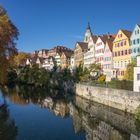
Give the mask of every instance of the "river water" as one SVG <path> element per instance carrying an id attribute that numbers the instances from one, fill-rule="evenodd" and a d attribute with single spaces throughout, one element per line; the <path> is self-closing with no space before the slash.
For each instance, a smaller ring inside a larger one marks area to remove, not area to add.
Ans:
<path id="1" fill-rule="evenodd" d="M 65 94 L 60 91 L 56 91 L 50 90 L 50 91 L 38 89 L 29 88 L 21 87 L 23 88 L 16 87 L 18 88 L 0 90 L 0 140 L 140 140 L 140 123 L 136 121 L 133 115 L 112 108 L 93 102 L 89 101 L 77 96 L 72 97 Z"/>

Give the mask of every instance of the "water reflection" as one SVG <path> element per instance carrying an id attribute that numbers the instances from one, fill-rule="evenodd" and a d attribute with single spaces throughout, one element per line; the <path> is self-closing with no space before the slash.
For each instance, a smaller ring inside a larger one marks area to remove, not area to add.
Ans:
<path id="1" fill-rule="evenodd" d="M 13 119 L 10 118 L 10 113 L 8 109 L 8 107 L 6 101 L 4 97 L 1 98 L 3 98 L 3 102 L 4 103 L 0 102 L 0 140 L 15 140 L 17 135 L 17 128 Z"/>
<path id="2" fill-rule="evenodd" d="M 82 132 L 86 133 L 85 134 L 85 139 L 88 140 L 140 140 L 140 134 L 139 127 L 140 125 L 136 123 L 134 116 L 131 114 L 126 113 L 119 110 L 108 107 L 97 103 L 91 102 L 82 98 L 77 96 L 72 99 L 71 100 L 71 96 L 65 96 L 65 94 L 60 91 L 46 90 L 37 89 L 26 87 L 16 87 L 16 89 L 8 89 L 4 92 L 6 97 L 7 97 L 13 102 L 16 104 L 25 105 L 27 105 L 32 102 L 33 103 L 39 106 L 44 109 L 46 109 L 45 108 L 51 112 L 56 116 L 58 116 L 62 118 L 66 118 L 71 117 L 73 122 L 73 127 L 76 134 Z M 13 122 L 13 126 L 15 126 Z M 16 126 L 15 129 L 16 131 Z M 15 132 L 14 135 L 16 134 Z"/>

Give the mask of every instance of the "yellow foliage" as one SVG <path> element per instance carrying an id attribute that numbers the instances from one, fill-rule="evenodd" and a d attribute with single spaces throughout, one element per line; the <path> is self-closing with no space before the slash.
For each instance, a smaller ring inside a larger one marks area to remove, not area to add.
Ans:
<path id="1" fill-rule="evenodd" d="M 29 54 L 22 52 L 21 53 L 17 53 L 19 54 L 15 56 L 14 59 L 14 63 L 16 66 L 20 66 L 19 65 L 24 63 L 24 62 L 29 56 Z"/>

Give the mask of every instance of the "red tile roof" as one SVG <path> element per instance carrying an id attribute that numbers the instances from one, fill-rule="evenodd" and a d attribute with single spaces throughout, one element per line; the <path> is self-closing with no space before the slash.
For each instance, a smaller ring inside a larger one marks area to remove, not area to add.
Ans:
<path id="1" fill-rule="evenodd" d="M 77 42 L 78 45 L 79 43 L 79 45 L 82 49 L 83 50 L 87 50 L 88 48 L 88 43 L 82 42 Z"/>
<path id="2" fill-rule="evenodd" d="M 124 29 L 120 30 L 129 38 L 131 37 L 132 32 L 127 30 L 122 30 Z"/>

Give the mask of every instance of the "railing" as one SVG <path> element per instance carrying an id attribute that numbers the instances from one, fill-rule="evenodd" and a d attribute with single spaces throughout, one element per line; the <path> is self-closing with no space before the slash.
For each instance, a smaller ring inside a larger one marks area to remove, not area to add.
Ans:
<path id="1" fill-rule="evenodd" d="M 92 86 L 100 87 L 109 88 L 117 89 L 128 90 L 133 91 L 133 81 L 118 81 L 104 82 L 103 83 L 96 81 L 97 82 L 93 81 L 91 82 L 87 81 L 89 82 L 79 82 L 79 84 L 87 85 Z"/>

